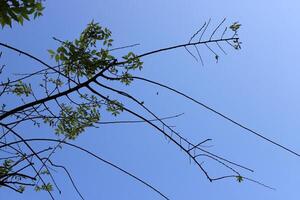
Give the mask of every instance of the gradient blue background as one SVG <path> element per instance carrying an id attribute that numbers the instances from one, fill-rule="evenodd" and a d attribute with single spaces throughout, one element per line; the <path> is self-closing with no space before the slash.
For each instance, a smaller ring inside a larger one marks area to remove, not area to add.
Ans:
<path id="1" fill-rule="evenodd" d="M 0 40 L 29 52 L 52 63 L 46 50 L 58 46 L 52 39 L 52 35 L 61 39 L 74 39 L 92 19 L 107 27 L 112 31 L 116 46 L 140 43 L 134 50 L 137 54 L 163 47 L 186 42 L 195 31 L 208 19 L 212 17 L 212 25 L 216 25 L 226 16 L 228 24 L 238 20 L 242 25 L 240 36 L 243 43 L 241 52 L 227 48 L 228 56 L 222 55 L 217 65 L 212 55 L 202 48 L 205 63 L 204 67 L 197 63 L 182 49 L 150 56 L 144 59 L 143 76 L 156 80 L 176 88 L 207 104 L 272 139 L 300 152 L 299 120 L 300 112 L 300 101 L 299 38 L 300 2 L 291 0 L 281 1 L 239 1 L 235 0 L 219 1 L 214 0 L 206 1 L 185 0 L 163 1 L 159 0 L 143 1 L 133 0 L 119 1 L 89 0 L 91 1 L 67 0 L 63 1 L 46 1 L 44 16 L 34 21 L 26 22 L 23 27 L 15 24 L 13 29 L 6 28 L 0 31 Z M 260 139 L 224 120 L 212 113 L 188 101 L 165 90 L 156 88 L 137 81 L 134 86 L 128 89 L 160 116 L 170 115 L 185 112 L 184 116 L 167 122 L 172 125 L 176 125 L 176 129 L 186 137 L 196 142 L 212 137 L 214 146 L 208 150 L 255 169 L 255 173 L 247 175 L 276 188 L 276 192 L 246 181 L 241 184 L 231 179 L 210 183 L 195 165 L 190 165 L 187 157 L 174 145 L 168 142 L 152 128 L 144 124 L 111 126 L 107 125 L 97 129 L 90 129 L 75 142 L 142 178 L 158 188 L 171 199 L 207 199 L 211 200 L 226 199 L 260 200 L 265 199 L 280 200 L 284 199 L 293 200 L 299 199 L 300 159 Z M 131 178 L 100 162 L 88 157 L 82 153 L 66 148 L 52 158 L 68 167 L 85 199 L 160 199 L 162 198 Z M 26 199 L 50 199 L 45 192 L 37 193 L 29 189 L 22 195 L 1 188 L 0 198 L 13 200 Z M 58 199 L 79 199 L 66 176 L 61 172 L 55 175 L 63 191 L 61 195 L 55 194 Z M 25 58 L 17 59 L 15 54 L 8 53 L 5 62 L 25 71 L 32 65 L 21 65 Z M 213 162 L 206 162 L 204 165 L 212 175 L 221 175 L 227 172 Z M 33 134 L 42 134 L 33 129 L 28 128 L 28 137 Z M 119 119 L 124 119 L 128 115 L 121 115 Z"/>

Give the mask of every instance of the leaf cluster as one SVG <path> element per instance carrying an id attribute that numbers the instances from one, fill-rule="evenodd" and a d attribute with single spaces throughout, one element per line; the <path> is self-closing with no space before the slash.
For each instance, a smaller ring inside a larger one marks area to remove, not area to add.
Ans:
<path id="1" fill-rule="evenodd" d="M 24 95 L 28 97 L 32 92 L 31 85 L 29 84 L 27 84 L 21 81 L 18 81 L 18 83 L 14 85 L 12 89 L 12 93 L 17 94 L 15 95 L 20 96 Z"/>
<path id="2" fill-rule="evenodd" d="M 64 135 L 69 139 L 75 139 L 80 133 L 84 132 L 85 128 L 89 127 L 100 120 L 100 114 L 97 108 L 101 107 L 99 105 L 95 105 L 95 107 L 89 107 L 91 106 L 85 104 L 81 104 L 77 107 L 74 110 L 71 106 L 63 104 L 61 105 L 60 118 L 61 118 L 55 130 L 55 133 L 59 135 L 60 134 Z"/>
<path id="3" fill-rule="evenodd" d="M 53 187 L 51 183 L 46 183 L 48 184 L 43 184 L 39 186 L 37 186 L 35 187 L 35 191 L 39 192 L 40 191 L 49 191 L 47 192 L 53 191 Z"/>
<path id="4" fill-rule="evenodd" d="M 74 75 L 79 77 L 83 77 L 91 78 L 98 70 L 102 69 L 107 66 L 115 59 L 114 56 L 110 55 L 108 48 L 112 45 L 113 40 L 110 38 L 111 34 L 110 30 L 106 28 L 101 27 L 98 23 L 91 22 L 87 27 L 81 34 L 79 38 L 74 40 L 73 42 L 67 41 L 61 41 L 61 45 L 56 51 L 52 50 L 48 50 L 52 58 L 55 58 L 55 61 L 61 63 L 63 67 L 63 73 L 68 76 Z M 101 43 L 101 47 L 99 50 L 97 47 L 97 43 Z"/>
<path id="5" fill-rule="evenodd" d="M 1 167 L 0 165 L 0 178 L 5 176 L 12 170 L 13 160 L 9 159 L 5 159 L 2 165 Z"/>
<path id="6" fill-rule="evenodd" d="M 12 21 L 15 21 L 20 24 L 23 25 L 24 19 L 29 21 L 32 14 L 34 19 L 38 17 L 42 16 L 42 12 L 44 9 L 43 5 L 41 0 L 0 0 L 0 23 L 2 27 L 2 28 L 7 25 L 11 27 L 12 27 Z"/>

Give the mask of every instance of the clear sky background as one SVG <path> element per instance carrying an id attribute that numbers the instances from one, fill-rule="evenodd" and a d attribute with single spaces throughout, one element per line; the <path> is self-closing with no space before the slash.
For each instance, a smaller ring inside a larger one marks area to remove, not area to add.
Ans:
<path id="1" fill-rule="evenodd" d="M 132 50 L 138 54 L 163 47 L 187 42 L 193 33 L 206 21 L 211 17 L 212 25 L 216 25 L 226 16 L 228 25 L 238 20 L 242 25 L 239 35 L 243 43 L 240 52 L 226 47 L 228 55 L 221 55 L 218 64 L 206 48 L 202 48 L 205 65 L 198 64 L 185 50 L 180 49 L 151 56 L 144 59 L 144 68 L 141 75 L 171 86 L 190 95 L 243 124 L 300 153 L 299 119 L 300 115 L 300 93 L 299 44 L 299 16 L 300 3 L 294 0 L 278 1 L 239 1 L 235 0 L 219 1 L 215 0 L 205 1 L 188 0 L 184 1 L 139 0 L 90 0 L 84 1 L 74 0 L 56 1 L 45 2 L 44 16 L 21 26 L 13 24 L 13 29 L 6 28 L 0 31 L 0 40 L 31 53 L 51 63 L 47 49 L 55 49 L 57 45 L 52 36 L 65 40 L 74 40 L 91 20 L 98 22 L 112 31 L 116 46 L 141 43 Z M 284 199 L 293 200 L 299 199 L 300 171 L 299 173 L 300 159 L 264 141 L 185 99 L 162 89 L 136 81 L 128 90 L 144 101 L 146 105 L 161 117 L 185 112 L 180 118 L 167 121 L 172 125 L 185 137 L 196 142 L 211 137 L 213 146 L 209 150 L 254 169 L 256 173 L 243 173 L 248 176 L 276 188 L 276 192 L 247 181 L 239 183 L 233 179 L 228 179 L 210 183 L 196 166 L 189 163 L 188 158 L 174 145 L 166 141 L 157 131 L 145 124 L 120 125 L 116 126 L 108 125 L 95 129 L 89 129 L 76 140 L 76 144 L 83 146 L 140 177 L 159 189 L 171 199 L 177 200 L 186 199 L 193 200 L 204 199 L 208 200 L 227 199 L 259 200 L 266 199 L 280 200 Z M 72 149 L 65 148 L 52 158 L 68 167 L 85 199 L 162 199 L 161 197 L 133 179 L 98 161 Z M 26 200 L 49 199 L 46 192 L 37 193 L 29 189 L 22 195 L 1 188 L 0 199 Z M 58 199 L 79 199 L 68 179 L 62 171 L 55 175 L 62 190 L 62 195 L 55 194 Z M 24 72 L 33 66 L 23 64 L 25 57 L 17 58 L 15 54 L 4 51 L 5 62 Z M 207 161 L 203 164 L 212 175 L 224 175 L 227 171 L 215 163 Z M 28 128 L 25 137 L 40 133 L 35 129 Z M 126 119 L 128 115 L 121 115 L 119 119 Z"/>

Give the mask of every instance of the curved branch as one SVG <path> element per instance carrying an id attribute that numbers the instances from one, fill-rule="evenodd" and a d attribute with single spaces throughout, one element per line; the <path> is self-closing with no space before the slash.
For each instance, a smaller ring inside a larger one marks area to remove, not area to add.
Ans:
<path id="1" fill-rule="evenodd" d="M 52 166 L 59 168 L 62 168 L 67 174 L 73 186 L 77 193 L 80 197 L 82 200 L 84 200 L 84 198 L 79 190 L 76 185 L 71 175 L 67 169 L 67 168 L 61 165 L 54 164 L 49 158 L 45 158 L 47 162 L 48 161 Z"/>
<path id="2" fill-rule="evenodd" d="M 147 119 L 141 115 L 123 106 L 122 109 L 131 114 L 139 118 L 140 119 L 145 121 L 150 125 L 156 129 L 160 132 L 171 141 L 186 153 L 191 158 L 193 158 L 189 151 L 182 147 L 181 143 L 177 141 L 169 135 L 163 130 L 153 123 L 149 121 L 147 121 Z M 89 86 L 87 86 L 88 89 L 95 94 L 109 102 L 111 102 L 111 100 L 105 96 L 96 91 L 92 88 Z M 206 171 L 197 161 L 198 160 L 193 159 L 195 162 L 199 167 L 209 181 L 212 181 L 210 177 Z M 133 101 L 137 101 L 141 106 L 142 104 L 136 100 Z M 157 118 L 156 115 L 155 115 L 152 113 L 153 116 Z M 125 96 L 127 96 L 126 92 L 125 94 L 124 92 Z M 150 112 L 152 111 L 148 110 L 146 111 Z M 131 97 L 129 96 L 128 96 L 129 98 Z"/>
<path id="3" fill-rule="evenodd" d="M 158 194 L 162 197 L 167 200 L 171 200 L 156 188 L 145 181 L 139 178 L 133 174 L 118 166 L 107 160 L 106 160 L 99 156 L 81 147 L 71 143 L 65 141 L 54 139 L 36 138 L 32 138 L 34 139 L 27 139 L 16 141 L 2 145 L 1 144 L 0 149 L 4 147 L 13 145 L 14 144 L 21 143 L 25 141 L 26 142 L 38 141 L 39 142 L 43 141 L 44 142 L 53 142 L 62 143 L 69 146 L 84 152 L 97 159 L 103 162 L 120 171 L 133 178 L 139 182 L 143 184 Z"/>
<path id="4" fill-rule="evenodd" d="M 230 122 L 255 135 L 266 141 L 291 153 L 299 157 L 300 157 L 300 154 L 268 138 L 264 136 L 260 133 L 249 128 L 234 120 L 218 111 L 195 99 L 175 89 L 163 84 L 145 78 L 134 76 L 131 78 L 144 81 L 167 89 L 188 99 L 197 104 L 214 113 L 225 119 Z M 106 76 L 105 76 L 105 78 L 110 78 Z"/>

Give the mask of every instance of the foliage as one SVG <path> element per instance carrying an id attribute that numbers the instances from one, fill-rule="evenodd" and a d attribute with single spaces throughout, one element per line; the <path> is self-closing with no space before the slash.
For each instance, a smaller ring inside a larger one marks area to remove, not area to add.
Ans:
<path id="1" fill-rule="evenodd" d="M 237 181 L 241 183 L 243 181 L 243 177 L 239 175 L 239 176 L 236 177 Z"/>
<path id="2" fill-rule="evenodd" d="M 12 27 L 12 21 L 15 21 L 20 24 L 23 25 L 24 19 L 29 21 L 32 14 L 34 19 L 38 17 L 42 16 L 42 12 L 44 8 L 42 2 L 42 0 L 0 0 L 0 23 L 2 27 L 2 28 L 7 25 L 11 27 Z"/>
<path id="3" fill-rule="evenodd" d="M 129 72 L 136 69 L 142 69 L 142 63 L 138 57 L 134 53 L 130 52 L 121 58 L 125 59 L 123 60 L 124 69 L 117 68 L 114 64 L 116 62 L 116 58 L 110 54 L 109 47 L 111 47 L 113 40 L 111 37 L 111 31 L 106 28 L 101 27 L 98 23 L 91 22 L 87 27 L 80 35 L 80 37 L 72 42 L 68 41 L 59 41 L 61 45 L 55 50 L 48 50 L 49 53 L 62 68 L 60 73 L 68 79 L 67 81 L 83 78 L 89 80 L 102 70 L 107 70 L 115 75 L 121 73 L 120 78 L 120 82 L 129 85 L 132 80 L 132 76 Z M 81 98 L 91 102 L 87 103 L 78 104 L 76 108 L 62 104 L 60 106 L 61 110 L 58 116 L 61 118 L 58 123 L 53 123 L 53 121 L 46 117 L 44 121 L 53 127 L 56 126 L 55 133 L 58 134 L 62 134 L 66 136 L 70 139 L 74 139 L 88 127 L 92 126 L 100 120 L 100 114 L 99 109 L 101 104 L 96 103 L 100 101 L 95 96 L 91 96 L 89 100 L 87 99 L 88 93 L 80 96 Z M 116 117 L 122 111 L 122 104 L 116 100 L 109 101 L 106 101 L 106 110 Z M 48 79 L 54 84 L 56 88 L 64 88 L 64 83 L 58 78 L 56 79 Z M 97 44 L 101 44 L 101 48 L 98 48 Z"/>
<path id="4" fill-rule="evenodd" d="M 19 96 L 20 96 L 24 95 L 28 97 L 31 94 L 32 90 L 30 84 L 22 83 L 24 82 L 20 81 L 14 85 L 11 92 Z"/>
<path id="5" fill-rule="evenodd" d="M 59 114 L 59 115 L 61 119 L 58 123 L 56 128 L 55 131 L 56 134 L 61 134 L 65 135 L 69 139 L 76 139 L 77 136 L 81 133 L 85 131 L 85 128 L 89 127 L 100 120 L 100 114 L 98 110 L 96 109 L 100 106 L 95 104 L 94 103 L 94 107 L 88 106 L 84 104 L 80 104 L 76 109 L 77 110 L 73 110 L 71 106 L 68 106 L 64 104 L 61 104 L 62 109 L 61 110 Z M 115 112 L 114 108 L 112 112 Z"/>
<path id="6" fill-rule="evenodd" d="M 51 183 L 46 183 L 48 184 L 44 184 L 40 186 L 36 186 L 35 189 L 35 191 L 39 192 L 40 191 L 45 190 L 43 191 L 48 191 L 49 192 L 53 190 L 53 187 Z"/>

